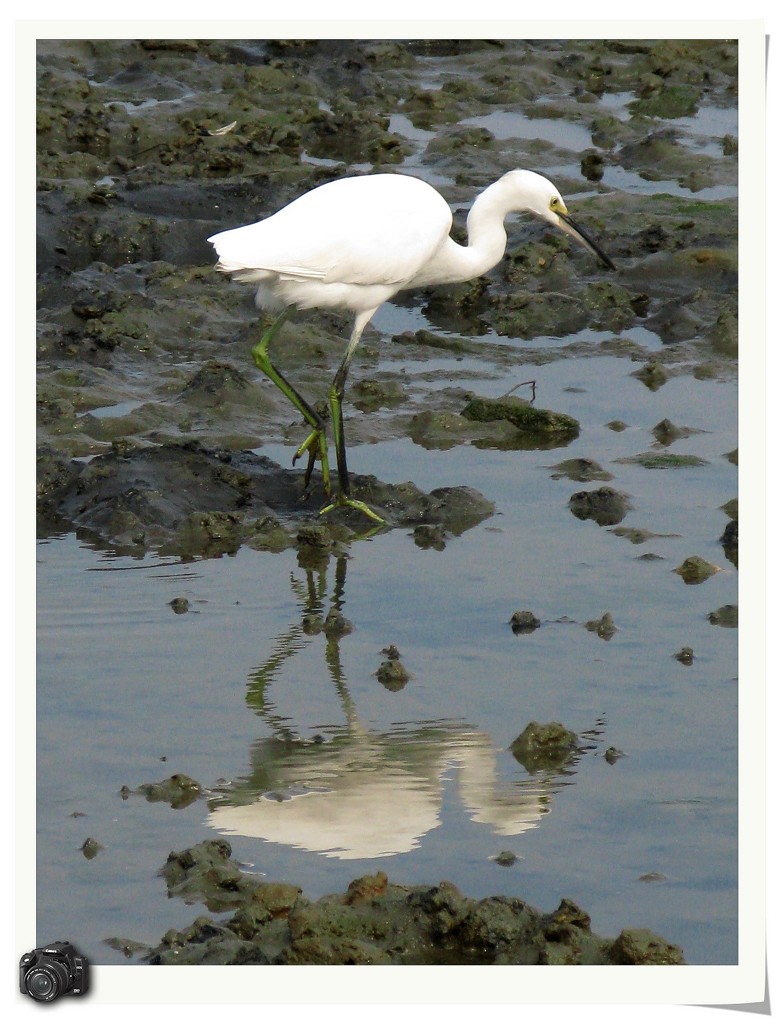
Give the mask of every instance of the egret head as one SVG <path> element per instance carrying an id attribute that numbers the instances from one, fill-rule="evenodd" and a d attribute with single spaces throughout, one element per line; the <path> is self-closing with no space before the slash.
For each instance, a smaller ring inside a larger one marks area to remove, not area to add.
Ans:
<path id="1" fill-rule="evenodd" d="M 523 170 L 510 171 L 506 176 L 524 197 L 524 208 L 545 221 L 559 228 L 586 248 L 611 269 L 616 269 L 612 261 L 590 236 L 573 220 L 559 191 L 547 178 L 535 172 Z"/>

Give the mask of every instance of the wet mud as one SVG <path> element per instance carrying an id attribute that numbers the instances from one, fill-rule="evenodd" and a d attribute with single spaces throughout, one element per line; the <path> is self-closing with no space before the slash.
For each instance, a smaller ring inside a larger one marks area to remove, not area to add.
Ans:
<path id="1" fill-rule="evenodd" d="M 477 358 L 482 376 L 504 373 L 519 357 L 502 337 L 525 339 L 525 363 L 612 353 L 642 364 L 637 375 L 652 390 L 676 374 L 732 375 L 737 351 L 735 137 L 726 135 L 719 149 L 683 136 L 678 120 L 736 104 L 736 47 L 727 41 L 580 42 L 563 49 L 554 42 L 72 40 L 38 42 L 38 404 L 41 529 L 76 527 L 124 550 L 185 546 L 194 554 L 212 555 L 229 533 L 233 543 L 252 543 L 254 529 L 234 507 L 240 498 L 216 471 L 221 460 L 272 442 L 301 443 L 304 428 L 282 394 L 255 372 L 248 354 L 262 327 L 249 290 L 218 277 L 206 238 L 218 229 L 267 216 L 310 187 L 356 170 L 403 170 L 413 158 L 456 207 L 456 238 L 464 240 L 464 215 L 477 190 L 511 167 L 570 160 L 550 129 L 584 135 L 580 171 L 557 182 L 564 194 L 580 191 L 579 218 L 589 225 L 621 269 L 613 275 L 544 227 L 522 220 L 513 230 L 507 256 L 496 270 L 476 281 L 409 296 L 444 335 L 420 330 L 383 338 L 371 328 L 355 361 L 346 404 L 348 444 L 406 436 L 422 446 L 554 447 L 579 431 L 577 423 L 513 397 L 498 401 L 433 382 L 415 367 L 435 346 L 463 363 L 452 375 L 468 382 Z M 345 344 L 348 322 L 340 315 L 309 313 L 284 326 L 274 356 L 313 404 L 322 401 Z M 196 441 L 214 490 L 201 502 L 167 510 L 119 489 L 118 454 L 137 464 L 142 456 L 124 449 L 151 448 L 160 453 L 157 481 L 166 494 L 200 486 Z M 303 472 L 246 464 L 240 470 L 259 485 L 247 507 L 299 524 L 317 515 L 319 498 L 303 496 Z M 453 515 L 421 514 L 419 496 L 393 490 L 380 499 L 391 526 L 419 521 L 451 531 Z M 601 183 L 610 168 L 674 184 L 682 194 L 631 195 Z M 585 328 L 615 331 L 614 339 L 535 350 L 535 339 L 563 337 Z M 504 123 L 501 111 L 516 109 L 540 121 L 539 136 L 520 140 Z M 229 519 L 173 541 L 191 515 L 219 513 Z M 656 333 L 665 345 L 653 354 L 621 333 L 638 325 Z M 86 472 L 66 460 L 95 460 L 87 504 L 76 499 Z M 367 480 L 358 488 L 371 497 L 383 484 Z M 436 61 L 440 88 L 426 84 Z"/>
<path id="2" fill-rule="evenodd" d="M 183 557 L 214 556 L 233 552 L 243 545 L 274 551 L 314 542 L 304 525 L 317 523 L 328 547 L 366 533 L 370 525 L 362 512 L 348 509 L 318 521 L 325 500 L 317 477 L 308 491 L 302 491 L 301 475 L 255 453 L 208 449 L 195 441 L 134 448 L 116 445 L 113 450 L 86 463 L 66 460 L 49 449 L 38 451 L 39 526 L 50 531 L 74 527 L 83 538 L 111 547 L 116 553 L 133 554 L 151 550 Z M 399 485 L 385 484 L 373 477 L 358 475 L 351 477 L 353 495 L 381 512 L 387 527 L 438 527 L 444 535 L 458 535 L 494 513 L 493 505 L 470 487 L 439 488 L 425 494 L 411 482 Z"/>

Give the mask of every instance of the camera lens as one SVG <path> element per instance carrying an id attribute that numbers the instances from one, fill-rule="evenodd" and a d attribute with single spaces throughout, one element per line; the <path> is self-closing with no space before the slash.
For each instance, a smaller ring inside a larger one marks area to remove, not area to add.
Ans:
<path id="1" fill-rule="evenodd" d="M 55 961 L 49 961 L 45 964 L 40 965 L 30 970 L 25 977 L 25 987 L 32 998 L 41 1001 L 51 1001 L 67 989 L 69 978 L 68 970 L 61 964 Z"/>

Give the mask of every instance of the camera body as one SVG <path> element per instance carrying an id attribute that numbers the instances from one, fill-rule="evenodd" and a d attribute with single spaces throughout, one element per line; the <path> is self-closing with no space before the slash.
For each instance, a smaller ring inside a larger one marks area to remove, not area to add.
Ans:
<path id="1" fill-rule="evenodd" d="M 38 1001 L 50 1002 L 62 995 L 82 995 L 87 991 L 89 983 L 89 966 L 86 957 L 79 953 L 69 941 L 57 941 L 43 947 L 37 948 L 23 955 L 20 960 L 20 991 Z"/>

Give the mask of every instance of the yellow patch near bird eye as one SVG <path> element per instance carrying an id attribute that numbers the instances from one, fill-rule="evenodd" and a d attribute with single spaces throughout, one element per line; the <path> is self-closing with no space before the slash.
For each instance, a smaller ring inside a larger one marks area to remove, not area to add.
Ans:
<path id="1" fill-rule="evenodd" d="M 567 209 L 563 201 L 557 196 L 553 196 L 550 201 L 550 209 L 554 212 L 567 215 Z"/>

